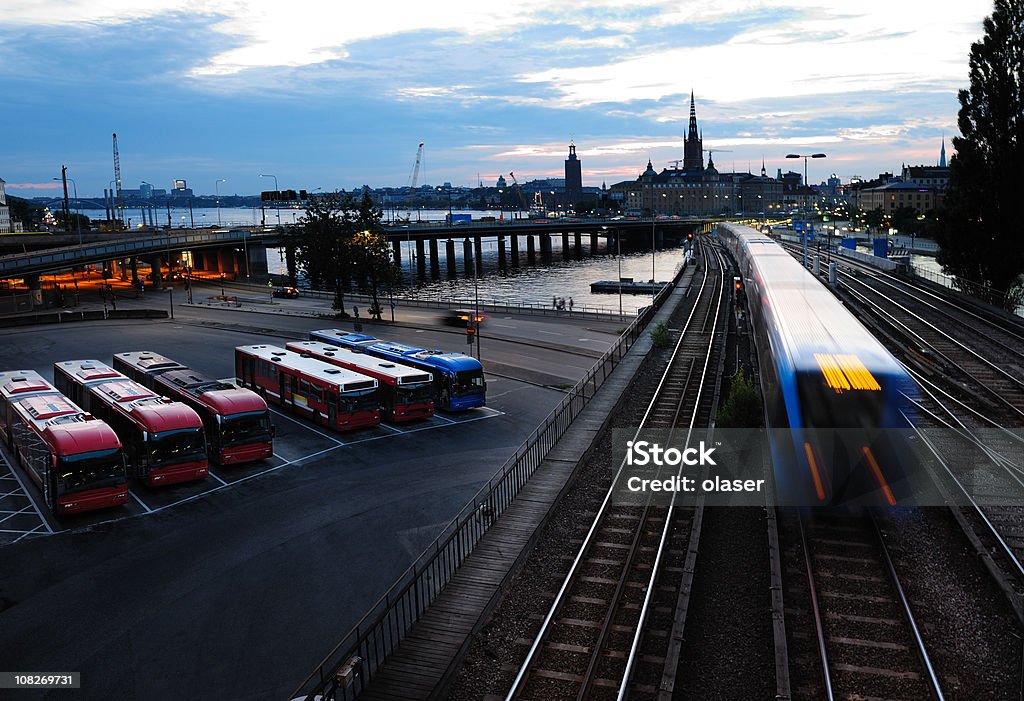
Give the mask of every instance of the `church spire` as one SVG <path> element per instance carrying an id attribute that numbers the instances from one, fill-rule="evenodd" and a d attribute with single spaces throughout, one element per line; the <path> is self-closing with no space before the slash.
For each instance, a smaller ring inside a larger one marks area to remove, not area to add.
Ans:
<path id="1" fill-rule="evenodd" d="M 766 170 L 764 158 L 762 158 L 762 164 L 761 175 L 762 177 L 766 177 Z"/>
<path id="2" fill-rule="evenodd" d="M 939 167 L 943 167 L 943 168 L 947 166 L 946 158 L 945 145 L 944 134 L 943 132 L 941 149 L 940 154 Z"/>
<path id="3" fill-rule="evenodd" d="M 694 92 L 691 89 L 691 96 L 689 120 L 687 135 L 684 141 L 684 151 L 683 166 L 684 170 L 693 173 L 699 172 L 703 170 L 703 161 L 702 136 L 698 128 L 696 117 Z"/>

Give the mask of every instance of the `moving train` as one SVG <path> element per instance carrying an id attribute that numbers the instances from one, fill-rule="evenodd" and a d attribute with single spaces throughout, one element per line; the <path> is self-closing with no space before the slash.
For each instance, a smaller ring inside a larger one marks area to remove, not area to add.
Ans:
<path id="1" fill-rule="evenodd" d="M 722 224 L 717 231 L 737 264 L 753 330 L 758 355 L 765 412 L 780 504 L 819 505 L 897 504 L 911 501 L 918 466 L 909 421 L 913 414 L 916 384 L 904 368 L 813 274 L 770 238 L 745 226 Z"/>

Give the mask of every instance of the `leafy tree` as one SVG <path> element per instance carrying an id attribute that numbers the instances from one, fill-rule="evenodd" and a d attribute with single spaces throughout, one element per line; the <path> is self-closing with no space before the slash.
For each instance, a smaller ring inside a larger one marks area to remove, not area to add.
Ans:
<path id="1" fill-rule="evenodd" d="M 975 292 L 993 303 L 1012 308 L 1021 292 L 1019 277 L 1024 267 L 1024 246 L 1019 229 L 1016 199 L 1024 186 L 1024 172 L 1021 168 L 1024 146 L 1024 34 L 1024 3 L 1019 0 L 995 0 L 993 14 L 984 21 L 984 37 L 972 45 L 970 56 L 970 88 L 959 92 L 960 110 L 957 118 L 961 136 L 952 139 L 956 153 L 950 162 L 950 181 L 943 211 L 940 215 L 936 235 L 940 248 L 938 262 L 964 286 L 976 280 L 983 286 Z"/>
<path id="2" fill-rule="evenodd" d="M 315 289 L 333 290 L 335 294 L 333 307 L 341 317 L 348 317 L 344 304 L 344 293 L 351 281 L 351 253 L 352 237 L 355 230 L 351 209 L 351 196 L 328 193 L 307 200 L 304 216 L 299 219 L 302 228 L 295 254 L 297 264 Z"/>
<path id="3" fill-rule="evenodd" d="M 761 426 L 763 417 L 763 406 L 757 391 L 752 381 L 742 369 L 731 381 L 727 398 L 720 408 L 716 424 L 722 428 L 744 428 Z"/>
<path id="4" fill-rule="evenodd" d="M 395 282 L 398 278 L 398 266 L 392 259 L 390 247 L 386 237 L 381 230 L 381 210 L 375 207 L 368 193 L 365 193 L 354 211 L 353 223 L 356 229 L 351 241 L 352 265 L 354 274 L 368 282 L 372 301 L 369 314 L 380 320 L 381 312 L 379 297 L 381 285 Z"/>

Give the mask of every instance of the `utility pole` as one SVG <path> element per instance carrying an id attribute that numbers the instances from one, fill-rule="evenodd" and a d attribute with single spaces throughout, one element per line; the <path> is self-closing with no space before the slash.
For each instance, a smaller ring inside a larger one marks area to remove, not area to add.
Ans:
<path id="1" fill-rule="evenodd" d="M 66 170 L 67 170 L 66 166 L 62 165 L 62 176 L 61 176 L 63 187 L 63 200 L 64 224 L 65 232 L 70 234 L 70 212 L 68 192 Z"/>

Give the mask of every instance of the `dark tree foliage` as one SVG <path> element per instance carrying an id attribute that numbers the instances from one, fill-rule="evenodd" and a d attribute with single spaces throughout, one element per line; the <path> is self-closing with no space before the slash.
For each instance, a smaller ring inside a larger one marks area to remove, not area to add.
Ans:
<path id="1" fill-rule="evenodd" d="M 945 271 L 961 281 L 961 286 L 997 305 L 1013 309 L 1021 297 L 1020 275 L 1024 270 L 1024 243 L 1017 204 L 1024 185 L 1024 50 L 1024 0 L 995 0 L 993 14 L 984 21 L 984 37 L 972 45 L 970 56 L 970 88 L 959 92 L 960 107 L 958 124 L 961 135 L 953 139 L 955 153 L 950 164 L 950 184 L 935 234 L 941 249 L 938 259 Z"/>
<path id="2" fill-rule="evenodd" d="M 307 200 L 304 216 L 299 220 L 303 230 L 296 247 L 296 262 L 314 289 L 332 290 L 335 294 L 333 308 L 343 317 L 347 317 L 344 296 L 354 279 L 368 280 L 373 299 L 372 308 L 379 313 L 378 294 L 381 285 L 396 280 L 396 266 L 392 263 L 387 241 L 381 230 L 382 211 L 375 207 L 368 193 L 364 193 L 360 199 L 350 194 L 327 194 Z"/>
<path id="3" fill-rule="evenodd" d="M 763 406 L 757 390 L 749 377 L 741 370 L 731 381 L 726 400 L 719 409 L 716 425 L 721 428 L 743 428 L 758 427 L 762 425 L 763 417 Z"/>
<path id="4" fill-rule="evenodd" d="M 344 305 L 344 292 L 351 278 L 351 242 L 354 231 L 351 220 L 351 195 L 328 193 L 308 200 L 305 207 L 305 213 L 299 221 L 303 228 L 295 253 L 297 265 L 306 276 L 314 289 L 331 290 L 335 293 L 333 307 L 343 317 L 347 316 Z"/>

